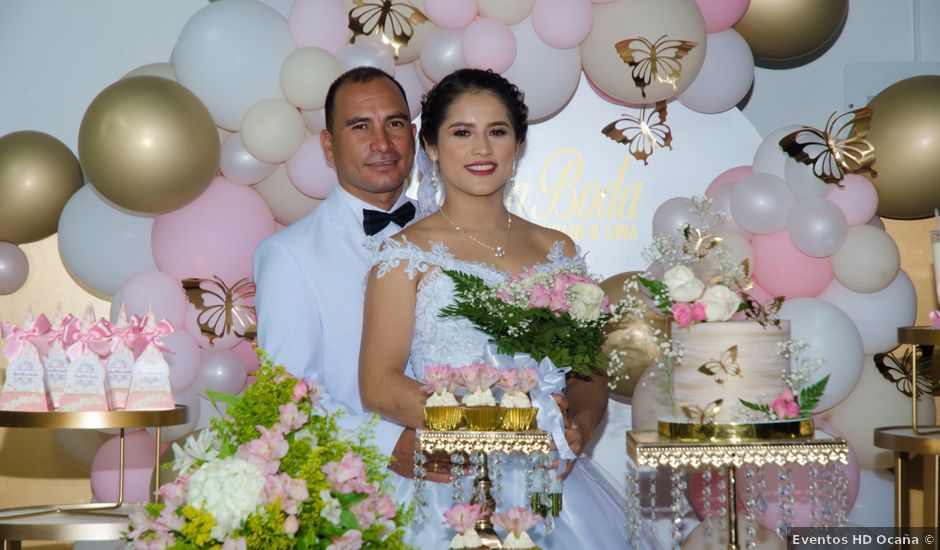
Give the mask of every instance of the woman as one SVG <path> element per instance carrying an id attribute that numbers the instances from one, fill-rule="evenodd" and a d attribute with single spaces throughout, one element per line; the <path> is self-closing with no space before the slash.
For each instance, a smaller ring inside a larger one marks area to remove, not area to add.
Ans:
<path id="1" fill-rule="evenodd" d="M 426 397 L 418 381 L 425 366 L 446 363 L 456 367 L 480 361 L 489 338 L 463 318 L 439 318 L 440 310 L 453 302 L 454 283 L 440 269 L 454 269 L 482 277 L 490 285 L 497 285 L 513 274 L 537 265 L 582 262 L 571 239 L 559 232 L 536 225 L 510 214 L 503 201 L 507 185 L 511 186 L 516 161 L 525 139 L 527 110 L 519 89 L 491 71 L 464 69 L 447 76 L 428 93 L 422 104 L 421 146 L 431 165 L 433 185 L 442 187 L 447 198 L 441 208 L 382 244 L 367 287 L 360 365 L 360 387 L 364 407 L 409 427 L 424 427 L 423 407 Z M 550 537 L 542 531 L 532 534 L 542 548 L 626 548 L 624 500 L 587 458 L 572 463 L 564 473 L 564 509 Z M 567 415 L 565 438 L 573 451 L 578 454 L 605 413 L 607 398 L 606 380 L 598 376 L 591 379 L 571 379 L 560 402 Z M 450 487 L 438 483 L 430 486 L 428 520 L 413 528 L 413 542 L 423 548 L 446 548 L 450 535 L 437 519 L 452 505 Z M 524 504 L 522 468 L 505 467 L 502 508 Z M 399 495 L 404 498 L 411 488 L 411 482 L 398 477 Z"/>

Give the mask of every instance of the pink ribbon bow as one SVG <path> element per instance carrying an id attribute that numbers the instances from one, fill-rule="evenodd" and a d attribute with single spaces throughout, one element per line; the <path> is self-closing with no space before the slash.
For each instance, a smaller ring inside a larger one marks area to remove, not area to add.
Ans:
<path id="1" fill-rule="evenodd" d="M 65 345 L 67 345 L 65 341 L 66 334 L 69 330 L 69 328 L 76 318 L 70 312 L 55 326 L 48 331 L 46 335 L 47 341 L 50 345 L 57 340 L 60 341 Z"/>
<path id="2" fill-rule="evenodd" d="M 141 341 L 144 342 L 143 347 L 146 347 L 146 343 L 152 342 L 157 349 L 164 353 L 170 352 L 170 351 L 163 342 L 162 338 L 174 332 L 175 330 L 170 322 L 163 318 L 161 321 L 157 322 L 152 330 L 141 332 L 140 337 Z"/>
<path id="3" fill-rule="evenodd" d="M 70 328 L 66 332 L 66 339 L 70 341 L 67 350 L 67 355 L 71 361 L 74 361 L 83 355 L 86 348 L 103 358 L 107 356 L 110 352 L 111 347 L 110 343 L 111 333 L 110 323 L 104 319 L 100 319 L 86 331 L 81 331 L 81 322 L 77 319 L 70 324 Z"/>
<path id="4" fill-rule="evenodd" d="M 44 314 L 40 314 L 33 322 L 29 328 L 23 328 L 7 322 L 0 323 L 0 334 L 3 338 L 8 340 L 7 344 L 3 347 L 3 352 L 7 359 L 11 361 L 20 354 L 26 342 L 45 335 L 51 329 L 51 324 Z"/>

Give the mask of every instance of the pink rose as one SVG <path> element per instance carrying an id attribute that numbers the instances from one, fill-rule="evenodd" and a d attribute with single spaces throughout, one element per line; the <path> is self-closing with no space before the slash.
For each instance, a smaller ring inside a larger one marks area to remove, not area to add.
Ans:
<path id="1" fill-rule="evenodd" d="M 545 307 L 549 307 L 552 301 L 551 295 L 548 289 L 541 285 L 534 285 L 528 289 L 529 297 L 529 307 L 534 308 Z"/>
<path id="2" fill-rule="evenodd" d="M 325 550 L 358 550 L 363 546 L 362 533 L 358 530 L 349 530 L 340 537 L 336 537 L 332 539 L 332 543 Z"/>
<path id="3" fill-rule="evenodd" d="M 695 321 L 701 322 L 706 320 L 706 310 L 704 305 L 700 302 L 697 301 L 693 303 L 691 312 L 692 318 Z"/>
<path id="4" fill-rule="evenodd" d="M 555 274 L 553 289 L 550 294 L 550 302 L 549 307 L 552 311 L 559 312 L 566 312 L 571 309 L 571 305 L 567 300 L 567 291 L 570 283 L 566 275 L 559 274 Z"/>
<path id="5" fill-rule="evenodd" d="M 334 461 L 324 465 L 322 469 L 331 487 L 338 493 L 347 493 L 354 492 L 372 494 L 375 489 L 367 482 L 364 463 L 354 452 L 350 451 L 338 462 Z"/>
<path id="6" fill-rule="evenodd" d="M 778 419 L 785 419 L 796 418 L 800 416 L 800 409 L 794 398 L 793 392 L 788 388 L 776 399 L 772 403 L 770 407 Z"/>
<path id="7" fill-rule="evenodd" d="M 671 311 L 677 325 L 684 328 L 690 326 L 692 322 L 692 309 L 687 302 L 676 302 L 671 307 Z"/>

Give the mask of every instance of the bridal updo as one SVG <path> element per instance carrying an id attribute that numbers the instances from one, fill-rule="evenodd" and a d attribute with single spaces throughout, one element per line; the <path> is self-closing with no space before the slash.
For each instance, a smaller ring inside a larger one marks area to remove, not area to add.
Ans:
<path id="1" fill-rule="evenodd" d="M 458 70 L 446 76 L 423 97 L 422 104 L 420 138 L 422 145 L 436 146 L 438 142 L 438 133 L 447 115 L 447 111 L 457 98 L 467 93 L 489 92 L 498 98 L 507 110 L 514 131 L 516 142 L 521 143 L 526 140 L 528 109 L 524 102 L 524 94 L 519 88 L 500 75 L 490 70 L 468 69 Z"/>

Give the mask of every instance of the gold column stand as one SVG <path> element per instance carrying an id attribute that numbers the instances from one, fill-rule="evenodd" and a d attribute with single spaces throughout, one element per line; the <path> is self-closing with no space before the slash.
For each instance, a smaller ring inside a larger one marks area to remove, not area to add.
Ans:
<path id="1" fill-rule="evenodd" d="M 933 425 L 926 428 L 933 428 L 923 432 L 918 425 L 917 416 L 917 404 L 918 400 L 917 393 L 917 347 L 923 345 L 940 346 L 940 329 L 936 329 L 931 326 L 910 326 L 897 328 L 898 344 L 907 344 L 913 347 L 911 355 L 911 405 L 912 417 L 911 428 L 914 435 L 921 435 L 940 434 L 940 426 Z"/>
<path id="2" fill-rule="evenodd" d="M 810 438 L 788 440 L 715 442 L 678 440 L 666 438 L 652 431 L 627 431 L 627 454 L 637 465 L 655 468 L 663 467 L 700 469 L 709 467 L 724 468 L 727 474 L 728 550 L 738 550 L 737 534 L 738 520 L 737 515 L 736 468 L 747 465 L 758 466 L 773 464 L 780 466 L 791 464 L 805 465 L 812 463 L 823 465 L 835 462 L 847 464 L 848 450 L 844 439 L 831 437 L 820 431 Z"/>
<path id="3" fill-rule="evenodd" d="M 490 491 L 492 484 L 488 476 L 489 472 L 488 467 L 489 454 L 494 452 L 531 454 L 537 452 L 549 453 L 550 449 L 550 437 L 548 433 L 540 430 L 514 432 L 504 431 L 445 431 L 417 430 L 417 448 L 423 453 L 444 452 L 448 454 L 461 453 L 482 453 L 482 461 L 479 472 L 474 481 L 475 490 L 471 503 L 482 502 L 482 510 L 490 512 L 477 523 L 476 530 L 487 547 L 491 549 L 502 549 L 502 544 L 493 527 L 491 516 L 495 509 L 495 502 Z M 478 498 L 479 493 L 483 495 L 482 499 Z"/>
<path id="4" fill-rule="evenodd" d="M 20 540 L 116 540 L 127 527 L 127 517 L 133 506 L 124 502 L 125 428 L 156 428 L 154 495 L 159 487 L 159 464 L 161 440 L 160 427 L 184 424 L 188 421 L 188 408 L 184 405 L 176 405 L 176 409 L 149 411 L 40 412 L 0 411 L 0 427 L 13 428 L 76 429 L 119 429 L 119 451 L 118 500 L 111 503 L 83 503 L 26 507 L 0 510 L 0 549 L 18 549 Z"/>

